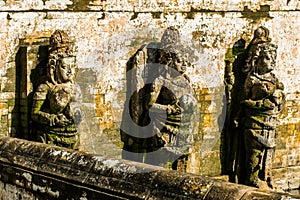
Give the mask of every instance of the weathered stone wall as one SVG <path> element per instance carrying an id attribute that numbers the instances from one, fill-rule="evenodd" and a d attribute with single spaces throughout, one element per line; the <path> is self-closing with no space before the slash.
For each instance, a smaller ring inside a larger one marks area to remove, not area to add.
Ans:
<path id="1" fill-rule="evenodd" d="M 106 199 L 154 199 L 215 199 L 239 199 L 248 200 L 256 198 L 265 199 L 289 199 L 294 197 L 287 194 L 261 191 L 257 189 L 245 186 L 230 183 L 197 175 L 187 174 L 139 163 L 116 159 L 111 159 L 58 147 L 8 137 L 0 136 L 0 199 L 33 199 Z"/>
<path id="2" fill-rule="evenodd" d="M 199 102 L 200 117 L 199 122 L 200 127 L 199 132 L 200 140 L 192 155 L 190 170 L 192 172 L 209 175 L 220 175 L 220 163 L 219 154 L 221 123 L 224 116 L 222 112 L 224 91 L 223 82 L 225 55 L 237 40 L 242 38 L 248 43 L 251 39 L 254 31 L 258 26 L 263 25 L 269 29 L 274 43 L 278 45 L 278 53 L 276 74 L 284 84 L 287 97 L 287 103 L 280 117 L 279 140 L 274 166 L 275 179 L 285 188 L 298 188 L 300 183 L 300 130 L 299 93 L 300 79 L 299 60 L 300 3 L 296 0 L 281 1 L 277 0 L 272 1 L 260 0 L 253 1 L 189 0 L 159 0 L 155 1 L 145 0 L 121 0 L 94 0 L 88 1 L 62 0 L 31 0 L 17 1 L 7 0 L 0 2 L 0 43 L 2 47 L 0 51 L 0 128 L 1 134 L 29 138 L 29 114 L 30 98 L 32 87 L 30 76 L 38 61 L 38 55 L 42 55 L 43 49 L 48 43 L 48 38 L 55 29 L 65 29 L 71 37 L 75 39 L 78 50 L 78 62 L 79 70 L 77 82 L 81 89 L 82 98 L 79 104 L 82 110 L 83 119 L 79 127 L 81 135 L 81 149 L 92 153 L 120 157 L 120 146 L 119 127 L 125 102 L 126 64 L 128 60 L 141 45 L 151 41 L 159 41 L 163 31 L 169 26 L 174 26 L 178 28 L 181 34 L 181 40 L 194 51 L 192 58 L 194 67 L 187 71 Z"/>

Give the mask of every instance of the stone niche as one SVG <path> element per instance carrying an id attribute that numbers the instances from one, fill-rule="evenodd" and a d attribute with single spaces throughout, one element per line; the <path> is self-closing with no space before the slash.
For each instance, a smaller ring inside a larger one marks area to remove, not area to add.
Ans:
<path id="1" fill-rule="evenodd" d="M 37 36 L 27 37 L 23 39 L 19 39 L 19 43 L 15 51 L 15 55 L 12 60 L 11 65 L 14 66 L 15 70 L 11 77 L 8 77 L 12 83 L 12 87 L 10 90 L 14 92 L 15 98 L 9 100 L 10 109 L 8 109 L 8 120 L 6 120 L 3 126 L 8 127 L 5 130 L 4 134 L 19 138 L 30 140 L 36 140 L 35 136 L 32 135 L 32 130 L 33 122 L 31 118 L 31 113 L 33 101 L 33 95 L 37 88 L 47 77 L 47 65 L 49 54 L 49 47 L 51 34 L 55 30 L 43 33 L 41 33 Z M 86 122 L 86 119 L 92 121 L 91 118 L 98 114 L 94 109 L 94 100 L 97 106 L 98 97 L 94 97 L 89 90 L 91 90 L 96 83 L 96 77 L 95 72 L 91 69 L 83 68 L 79 68 L 77 72 L 77 76 L 75 81 L 78 87 L 74 93 L 78 102 L 75 103 L 76 108 L 80 107 L 81 115 L 80 123 L 78 125 L 79 132 L 82 132 L 81 136 L 83 138 L 80 146 L 80 150 L 96 153 L 91 144 L 91 136 L 88 134 L 92 132 L 97 134 L 100 128 L 98 123 L 94 124 Z M 72 38 L 70 38 L 72 45 L 76 46 L 76 41 Z"/>
<path id="2" fill-rule="evenodd" d="M 32 139 L 29 133 L 30 131 L 30 116 L 32 104 L 32 93 L 36 88 L 39 84 L 42 79 L 46 74 L 46 64 L 48 56 L 49 37 L 38 37 L 34 38 L 20 39 L 17 52 L 15 56 L 15 98 L 14 107 L 11 114 L 12 119 L 11 130 L 11 136 L 21 138 L 28 139 Z"/>

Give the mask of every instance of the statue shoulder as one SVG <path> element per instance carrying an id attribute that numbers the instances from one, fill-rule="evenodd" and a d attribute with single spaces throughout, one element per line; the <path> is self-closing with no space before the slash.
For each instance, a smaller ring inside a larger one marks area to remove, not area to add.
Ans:
<path id="1" fill-rule="evenodd" d="M 47 91 L 54 86 L 53 84 L 47 81 L 47 82 L 41 84 L 37 87 L 36 92 L 43 92 Z"/>

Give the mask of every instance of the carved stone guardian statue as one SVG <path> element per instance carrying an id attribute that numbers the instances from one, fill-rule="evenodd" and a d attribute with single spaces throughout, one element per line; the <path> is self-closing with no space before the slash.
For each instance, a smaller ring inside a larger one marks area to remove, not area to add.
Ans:
<path id="1" fill-rule="evenodd" d="M 246 57 L 246 63 L 245 72 L 247 72 L 247 76 L 245 82 L 245 98 L 241 103 L 241 108 L 238 123 L 238 127 L 243 135 L 243 139 L 241 147 L 244 147 L 245 151 L 245 155 L 241 155 L 240 163 L 241 167 L 244 163 L 245 171 L 239 171 L 239 180 L 243 180 L 244 184 L 264 189 L 275 189 L 271 174 L 273 158 L 277 140 L 277 134 L 278 114 L 284 103 L 285 96 L 283 92 L 283 85 L 272 72 L 276 65 L 277 46 L 271 43 L 268 37 L 268 29 L 260 27 L 256 32 L 257 35 L 264 33 L 267 34 L 266 40 L 258 42 L 252 45 L 248 51 Z"/>
<path id="2" fill-rule="evenodd" d="M 38 141 L 48 144 L 52 144 L 73 149 L 77 149 L 79 144 L 79 136 L 74 123 L 74 114 L 71 108 L 72 96 L 74 92 L 75 88 L 74 84 L 76 72 L 76 58 L 70 49 L 70 39 L 64 31 L 58 30 L 53 33 L 50 39 L 49 54 L 48 65 L 47 63 L 48 76 L 46 80 L 38 86 L 34 94 L 33 99 L 32 113 L 33 127 L 34 127 L 33 132 L 36 136 Z"/>
<path id="3" fill-rule="evenodd" d="M 173 169 L 181 169 L 187 154 L 189 147 L 193 141 L 193 135 L 191 129 L 191 118 L 196 108 L 196 100 L 193 96 L 193 90 L 185 73 L 189 63 L 186 55 L 179 43 L 179 31 L 173 27 L 168 27 L 163 35 L 161 43 L 150 43 L 141 48 L 134 56 L 127 71 L 127 99 L 128 109 L 125 108 L 123 112 L 123 120 L 121 126 L 121 139 L 124 143 L 122 158 L 156 165 L 166 166 L 166 164 L 172 164 Z M 180 162 L 177 158 L 182 158 Z"/>

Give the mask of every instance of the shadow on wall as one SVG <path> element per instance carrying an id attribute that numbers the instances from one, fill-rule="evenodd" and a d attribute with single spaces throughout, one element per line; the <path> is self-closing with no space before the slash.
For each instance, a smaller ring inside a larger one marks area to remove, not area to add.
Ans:
<path id="1" fill-rule="evenodd" d="M 24 107 L 20 104 L 24 103 L 21 100 L 21 91 L 25 90 L 24 85 L 25 87 L 25 84 L 21 85 L 22 81 L 23 83 L 25 82 L 23 74 L 27 72 L 23 70 L 27 68 L 27 48 L 25 47 L 20 47 L 15 57 L 16 72 L 15 77 L 16 77 L 15 84 L 15 100 L 14 107 L 12 111 L 12 124 L 10 136 L 15 137 L 22 138 L 26 138 L 25 134 L 25 130 L 22 127 L 21 121 L 22 121 L 21 111 L 21 107 Z M 27 121 L 26 123 L 26 127 L 28 127 Z"/>
<path id="2" fill-rule="evenodd" d="M 34 48 L 33 52 L 28 52 L 28 46 L 21 46 L 18 51 L 15 57 L 16 72 L 15 87 L 15 100 L 14 107 L 12 111 L 12 126 L 10 136 L 30 140 L 35 140 L 35 136 L 30 134 L 31 124 L 31 111 L 32 103 L 33 91 L 35 91 L 39 84 L 44 80 L 47 75 L 46 65 L 48 56 L 48 45 L 41 45 Z M 29 63 L 33 63 L 34 68 L 31 67 Z"/>
<path id="3" fill-rule="evenodd" d="M 226 66 L 225 65 L 224 82 L 225 86 L 226 98 L 225 102 L 227 106 L 223 108 L 226 109 L 226 116 L 224 126 L 221 134 L 221 145 L 220 150 L 221 154 L 222 174 L 229 175 L 230 182 L 236 182 L 236 165 L 238 157 L 238 143 L 243 139 L 238 137 L 242 134 L 239 134 L 238 130 L 234 124 L 237 116 L 240 109 L 240 102 L 244 97 L 244 84 L 246 75 L 241 71 L 245 64 L 244 54 L 245 48 L 245 40 L 242 38 L 235 42 L 232 48 L 228 50 L 225 60 Z"/>

